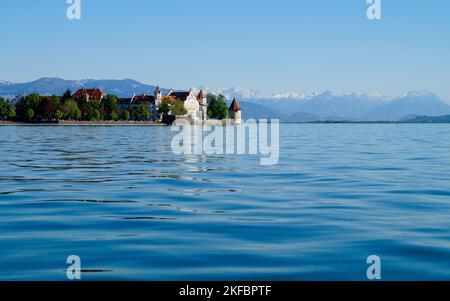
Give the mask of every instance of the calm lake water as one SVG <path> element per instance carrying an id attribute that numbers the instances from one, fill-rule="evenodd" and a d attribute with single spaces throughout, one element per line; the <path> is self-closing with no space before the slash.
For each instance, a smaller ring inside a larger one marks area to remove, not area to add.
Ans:
<path id="1" fill-rule="evenodd" d="M 70 255 L 81 256 L 84 280 L 366 280 L 367 256 L 376 254 L 382 258 L 382 276 L 384 280 L 450 280 L 450 125 L 419 125 L 281 124 L 280 129 L 280 163 L 274 166 L 261 166 L 258 156 L 179 156 L 172 154 L 170 144 L 174 133 L 167 127 L 84 127 L 16 126 L 0 127 L 0 280 L 66 280 L 66 258 Z"/>

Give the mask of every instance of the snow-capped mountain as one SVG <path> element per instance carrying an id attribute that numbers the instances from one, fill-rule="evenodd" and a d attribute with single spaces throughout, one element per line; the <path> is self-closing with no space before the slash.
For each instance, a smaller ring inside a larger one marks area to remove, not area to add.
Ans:
<path id="1" fill-rule="evenodd" d="M 208 93 L 217 95 L 222 94 L 227 98 L 231 99 L 235 97 L 238 99 L 252 100 L 267 99 L 280 100 L 295 99 L 299 100 L 304 99 L 309 99 L 320 93 L 313 92 L 309 93 L 295 92 L 281 92 L 268 95 L 256 90 L 247 89 L 243 89 L 239 87 L 227 88 L 198 87 L 193 88 L 194 93 L 202 90 Z"/>
<path id="2" fill-rule="evenodd" d="M 0 80 L 0 86 L 9 86 L 14 84 L 14 82 L 10 81 Z"/>
<path id="3" fill-rule="evenodd" d="M 261 92 L 254 90 L 247 89 L 243 89 L 238 87 L 228 88 L 223 88 L 201 87 L 194 87 L 193 90 L 196 94 L 197 93 L 201 90 L 205 91 L 207 94 L 209 93 L 217 95 L 224 95 L 226 98 L 231 99 L 237 97 L 235 98 L 242 99 L 257 99 L 264 98 L 264 96 Z"/>
<path id="4" fill-rule="evenodd" d="M 222 94 L 229 100 L 235 97 L 239 100 L 243 109 L 244 118 L 261 118 L 265 116 L 293 122 L 300 121 L 325 120 L 380 120 L 385 121 L 399 120 L 407 116 L 416 116 L 421 115 L 436 116 L 450 114 L 450 106 L 430 91 L 412 91 L 400 97 L 390 97 L 380 93 L 361 93 L 361 92 L 338 94 L 328 91 L 320 93 L 314 92 L 307 93 L 297 92 L 281 92 L 270 95 L 266 95 L 255 90 L 243 89 L 238 87 L 223 89 L 204 87 L 192 88 L 197 93 L 202 89 L 207 93 Z M 147 85 L 131 79 L 119 80 L 96 80 L 92 79 L 78 80 L 67 80 L 56 78 L 43 78 L 29 83 L 15 83 L 7 81 L 0 81 L 0 97 L 11 99 L 16 96 L 37 93 L 44 95 L 62 95 L 68 88 L 73 92 L 82 87 L 89 88 L 99 88 L 108 93 L 114 94 L 120 97 L 129 97 L 135 94 L 152 94 L 155 89 L 155 85 Z M 163 89 L 163 93 L 167 93 L 168 89 Z"/>
<path id="5" fill-rule="evenodd" d="M 197 93 L 201 90 L 205 91 L 207 93 L 211 93 L 217 95 L 221 94 L 228 98 L 235 98 L 249 100 L 259 100 L 263 99 L 270 100 L 309 100 L 320 95 L 324 96 L 339 97 L 357 97 L 376 100 L 388 100 L 394 98 L 382 93 L 368 93 L 360 92 L 344 93 L 340 94 L 329 91 L 321 92 L 279 92 L 272 94 L 265 94 L 257 90 L 243 89 L 238 87 L 230 88 L 194 87 L 193 91 Z"/>
<path id="6" fill-rule="evenodd" d="M 267 98 L 270 98 L 268 99 L 281 100 L 294 99 L 301 100 L 310 99 L 315 96 L 319 94 L 320 93 L 314 92 L 309 93 L 291 92 L 280 92 L 278 93 L 273 94 Z"/>
<path id="7" fill-rule="evenodd" d="M 382 105 L 377 107 L 365 114 L 365 119 L 374 120 L 383 120 L 396 121 L 401 119 L 406 116 L 417 115 L 437 116 L 450 114 L 450 106 L 442 101 L 438 96 L 430 91 L 412 91 L 406 95 L 392 100 Z"/>

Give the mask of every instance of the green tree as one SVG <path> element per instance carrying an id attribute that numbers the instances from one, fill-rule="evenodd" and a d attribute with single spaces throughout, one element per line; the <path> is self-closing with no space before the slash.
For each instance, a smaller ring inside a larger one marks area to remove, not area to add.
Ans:
<path id="1" fill-rule="evenodd" d="M 170 114 L 171 108 L 171 100 L 167 98 L 163 99 L 160 106 L 159 105 L 158 113 L 163 115 L 164 116 L 168 116 Z"/>
<path id="2" fill-rule="evenodd" d="M 114 120 L 114 121 L 118 120 L 119 116 L 118 112 L 112 112 L 110 115 L 110 120 Z"/>
<path id="3" fill-rule="evenodd" d="M 103 101 L 104 110 L 105 114 L 105 119 L 108 120 L 117 120 L 119 111 L 119 107 L 117 103 L 117 97 L 114 95 L 108 94 L 104 100 Z"/>
<path id="4" fill-rule="evenodd" d="M 130 114 L 129 110 L 124 110 L 121 112 L 120 119 L 122 120 L 126 120 L 126 121 L 130 120 L 131 117 Z"/>
<path id="5" fill-rule="evenodd" d="M 61 111 L 64 119 L 69 120 L 77 120 L 81 119 L 81 111 L 75 101 L 71 99 L 65 101 L 61 108 Z"/>
<path id="6" fill-rule="evenodd" d="M 16 115 L 16 111 L 15 106 L 11 103 L 10 103 L 6 105 L 6 117 L 8 120 L 12 120 L 15 119 Z"/>
<path id="7" fill-rule="evenodd" d="M 93 109 L 91 114 L 90 121 L 97 121 L 101 120 L 101 115 L 99 110 L 97 109 Z"/>
<path id="8" fill-rule="evenodd" d="M 228 117 L 228 109 L 225 96 L 221 95 L 218 97 L 214 95 L 210 94 L 206 97 L 208 97 L 208 109 L 207 113 L 209 118 L 214 119 L 220 119 L 218 120 L 224 119 Z"/>
<path id="9" fill-rule="evenodd" d="M 214 114 L 217 110 L 218 101 L 216 95 L 212 94 L 208 94 L 207 97 L 208 105 L 207 112 L 208 118 L 212 119 Z"/>
<path id="10" fill-rule="evenodd" d="M 105 105 L 101 102 L 99 105 L 99 108 L 100 120 L 105 120 L 106 114 L 104 106 Z"/>
<path id="11" fill-rule="evenodd" d="M 19 100 L 16 104 L 16 114 L 18 119 L 24 121 L 29 121 L 33 118 L 35 117 L 35 112 L 39 112 L 39 106 L 41 101 L 41 97 L 37 94 L 30 94 L 30 95 L 22 97 Z M 29 108 L 33 112 L 32 117 L 28 118 L 30 113 Z"/>
<path id="12" fill-rule="evenodd" d="M 187 110 L 185 109 L 184 102 L 181 100 L 177 99 L 176 101 L 172 103 L 171 108 L 172 114 L 175 115 L 180 116 L 185 115 L 187 114 Z"/>
<path id="13" fill-rule="evenodd" d="M 32 121 L 35 115 L 35 113 L 33 109 L 31 108 L 27 108 L 25 112 L 25 116 L 23 116 L 27 119 L 25 120 Z"/>
<path id="14" fill-rule="evenodd" d="M 221 95 L 219 95 L 217 109 L 215 116 L 215 118 L 220 120 L 228 118 L 228 109 L 225 96 Z"/>
<path id="15" fill-rule="evenodd" d="M 101 116 L 102 117 L 100 112 L 101 110 L 101 104 L 97 101 L 90 101 L 86 103 L 84 112 L 83 110 L 82 112 L 83 114 L 83 119 L 89 121 L 97 121 L 101 120 Z"/>
<path id="16" fill-rule="evenodd" d="M 0 120 L 5 119 L 10 119 L 10 112 L 12 105 L 13 104 L 11 104 L 0 97 Z"/>
<path id="17" fill-rule="evenodd" d="M 50 101 L 55 107 L 59 107 L 60 106 L 62 101 L 61 100 L 62 98 L 58 96 L 54 96 L 54 95 L 50 97 L 49 98 Z"/>
<path id="18" fill-rule="evenodd" d="M 5 115 L 6 104 L 5 100 L 1 97 L 0 98 L 0 118 L 4 118 L 6 114 Z"/>
<path id="19" fill-rule="evenodd" d="M 81 98 L 77 100 L 77 105 L 81 112 L 81 119 L 84 120 L 89 121 L 91 116 L 91 111 L 89 107 L 88 108 L 88 103 L 86 98 L 87 97 L 83 96 Z"/>
<path id="20" fill-rule="evenodd" d="M 61 99 L 62 102 L 64 102 L 71 99 L 72 98 L 72 94 L 70 90 L 68 88 L 63 95 Z"/>
<path id="21" fill-rule="evenodd" d="M 63 118 L 63 114 L 62 111 L 61 111 L 58 109 L 57 108 L 54 114 L 54 118 L 57 120 L 61 120 Z"/>
<path id="22" fill-rule="evenodd" d="M 142 121 L 149 120 L 151 116 L 147 106 L 141 105 L 140 105 L 133 109 L 133 119 L 138 121 Z"/>
<path id="23" fill-rule="evenodd" d="M 31 94 L 27 96 L 26 97 L 26 101 L 30 108 L 31 108 L 35 111 L 37 111 L 39 107 L 41 100 L 41 98 L 39 94 L 33 93 L 35 94 Z"/>

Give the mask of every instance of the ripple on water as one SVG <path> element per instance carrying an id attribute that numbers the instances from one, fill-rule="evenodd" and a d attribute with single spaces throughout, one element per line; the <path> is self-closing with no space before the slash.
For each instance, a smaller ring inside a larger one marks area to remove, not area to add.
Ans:
<path id="1" fill-rule="evenodd" d="M 383 259 L 383 277 L 387 280 L 450 280 L 450 185 L 450 140 L 445 138 L 449 125 L 280 125 L 280 163 L 275 166 L 260 167 L 258 156 L 175 156 L 169 148 L 174 133 L 163 127 L 0 127 L 0 236 L 1 280 L 65 280 L 66 256 L 74 254 L 82 256 L 84 279 L 183 280 L 364 280 L 367 255 L 377 254 Z"/>

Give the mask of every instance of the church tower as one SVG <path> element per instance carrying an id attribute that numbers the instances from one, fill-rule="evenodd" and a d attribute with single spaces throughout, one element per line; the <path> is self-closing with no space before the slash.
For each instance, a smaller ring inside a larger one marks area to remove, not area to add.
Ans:
<path id="1" fill-rule="evenodd" d="M 155 103 L 158 108 L 161 104 L 162 100 L 162 92 L 159 86 L 157 86 L 154 92 Z"/>

